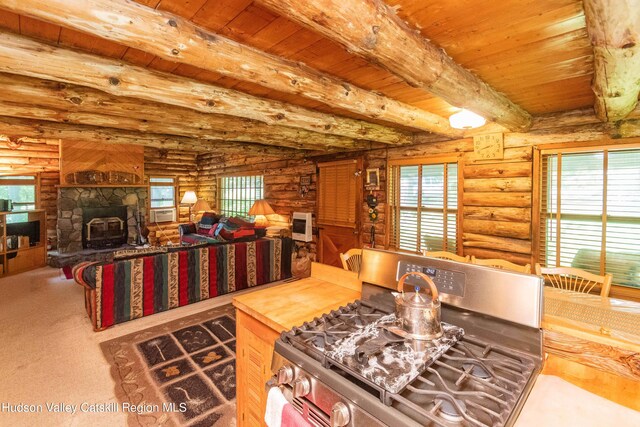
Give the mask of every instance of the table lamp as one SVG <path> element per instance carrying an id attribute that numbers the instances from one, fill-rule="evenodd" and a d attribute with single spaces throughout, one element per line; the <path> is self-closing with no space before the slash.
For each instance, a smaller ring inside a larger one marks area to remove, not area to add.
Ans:
<path id="1" fill-rule="evenodd" d="M 200 198 L 198 198 L 196 202 L 193 206 L 192 209 L 195 215 L 195 219 L 197 219 L 199 213 L 210 211 L 212 210 L 210 206 L 204 199 Z"/>
<path id="2" fill-rule="evenodd" d="M 262 227 L 266 227 L 269 226 L 269 222 L 265 215 L 271 215 L 276 214 L 272 208 L 265 199 L 260 199 L 255 201 L 248 213 L 251 216 L 255 216 L 255 225 Z"/>
<path id="3" fill-rule="evenodd" d="M 186 191 L 180 203 L 183 204 L 188 204 L 189 206 L 189 221 L 193 223 L 194 220 L 192 216 L 192 208 L 194 204 L 198 201 L 198 199 L 194 191 Z"/>

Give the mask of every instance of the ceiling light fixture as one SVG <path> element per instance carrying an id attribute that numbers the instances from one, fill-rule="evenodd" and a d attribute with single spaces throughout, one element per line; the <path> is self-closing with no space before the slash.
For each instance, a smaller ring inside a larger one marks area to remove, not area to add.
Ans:
<path id="1" fill-rule="evenodd" d="M 451 115 L 449 118 L 450 125 L 454 128 L 459 129 L 470 129 L 477 128 L 482 126 L 486 123 L 486 119 L 481 116 L 466 109 L 462 109 L 462 110 Z"/>

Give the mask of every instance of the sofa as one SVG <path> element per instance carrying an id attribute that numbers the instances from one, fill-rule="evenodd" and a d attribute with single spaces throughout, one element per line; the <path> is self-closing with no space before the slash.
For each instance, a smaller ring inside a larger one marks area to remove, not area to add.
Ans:
<path id="1" fill-rule="evenodd" d="M 137 256 L 108 263 L 100 262 L 87 262 L 76 265 L 73 270 L 74 280 L 85 288 L 85 306 L 95 331 L 101 331 L 113 325 L 211 298 L 228 293 L 269 283 L 291 277 L 292 240 L 288 238 L 260 238 L 254 241 L 227 243 L 195 247 L 177 247 L 155 255 Z"/>
<path id="2" fill-rule="evenodd" d="M 251 241 L 266 235 L 266 228 L 258 226 L 239 217 L 226 217 L 210 212 L 205 212 L 198 223 L 188 223 L 179 225 L 180 244 L 192 244 L 209 243 L 213 244 L 225 242 Z"/>

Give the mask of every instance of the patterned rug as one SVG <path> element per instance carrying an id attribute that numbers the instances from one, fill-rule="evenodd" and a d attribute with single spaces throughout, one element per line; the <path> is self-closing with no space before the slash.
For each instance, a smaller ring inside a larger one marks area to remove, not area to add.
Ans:
<path id="1" fill-rule="evenodd" d="M 229 304 L 102 343 L 101 348 L 111 367 L 111 373 L 116 382 L 116 395 L 119 401 L 119 410 L 128 412 L 128 424 L 134 426 L 188 426 L 193 427 L 216 426 L 236 426 L 235 383 L 235 323 L 233 307 Z"/>

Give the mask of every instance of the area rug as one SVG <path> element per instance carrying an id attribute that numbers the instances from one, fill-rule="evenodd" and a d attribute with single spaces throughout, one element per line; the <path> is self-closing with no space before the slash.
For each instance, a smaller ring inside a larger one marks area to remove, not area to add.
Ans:
<path id="1" fill-rule="evenodd" d="M 116 409 L 128 413 L 128 424 L 132 426 L 188 426 L 193 427 L 216 426 L 236 426 L 235 383 L 235 329 L 234 309 L 230 304 L 101 343 L 101 348 L 111 367 L 111 373 L 116 383 L 116 393 L 119 403 Z"/>

